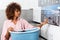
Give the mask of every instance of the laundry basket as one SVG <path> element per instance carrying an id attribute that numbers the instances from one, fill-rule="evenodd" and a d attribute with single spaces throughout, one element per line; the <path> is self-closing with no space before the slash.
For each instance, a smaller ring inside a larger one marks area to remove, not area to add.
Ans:
<path id="1" fill-rule="evenodd" d="M 30 30 L 25 30 L 25 32 L 17 31 L 18 32 L 14 31 L 16 32 L 11 32 L 10 31 L 11 35 L 12 40 L 39 40 L 39 36 L 40 30 L 39 28 L 34 28 Z"/>

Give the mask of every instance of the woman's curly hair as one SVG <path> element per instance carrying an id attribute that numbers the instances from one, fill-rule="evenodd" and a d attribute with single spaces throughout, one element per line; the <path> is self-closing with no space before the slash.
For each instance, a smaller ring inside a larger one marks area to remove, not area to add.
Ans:
<path id="1" fill-rule="evenodd" d="M 12 19 L 13 21 L 15 14 L 16 13 L 14 13 L 16 9 L 21 12 L 21 6 L 19 4 L 15 3 L 12 3 L 8 5 L 6 9 L 6 13 L 7 19 L 10 19 L 8 20 Z"/>

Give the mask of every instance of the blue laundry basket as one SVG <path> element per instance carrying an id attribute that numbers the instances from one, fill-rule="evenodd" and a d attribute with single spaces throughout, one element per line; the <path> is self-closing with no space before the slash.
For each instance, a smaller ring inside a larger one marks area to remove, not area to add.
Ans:
<path id="1" fill-rule="evenodd" d="M 10 31 L 11 35 L 12 40 L 39 40 L 39 36 L 40 30 L 39 28 L 34 28 L 30 30 L 25 30 L 25 32 L 17 31 L 19 32 L 11 32 Z"/>

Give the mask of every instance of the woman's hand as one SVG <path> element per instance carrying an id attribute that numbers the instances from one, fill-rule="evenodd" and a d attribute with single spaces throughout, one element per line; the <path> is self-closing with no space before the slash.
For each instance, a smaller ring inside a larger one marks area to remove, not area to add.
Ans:
<path id="1" fill-rule="evenodd" d="M 48 23 L 48 19 L 44 19 L 44 20 L 41 24 L 45 25 L 46 24 Z"/>
<path id="2" fill-rule="evenodd" d="M 39 26 L 40 28 L 44 25 L 48 23 L 48 19 L 44 19 L 43 23 L 42 21 L 41 24 Z"/>
<path id="3" fill-rule="evenodd" d="M 13 31 L 15 30 L 11 27 L 10 26 L 7 30 L 7 32 L 5 36 L 6 39 L 9 40 L 10 36 L 10 32 L 8 31 Z"/>
<path id="4" fill-rule="evenodd" d="M 15 30 L 11 27 L 9 27 L 7 31 L 10 32 L 8 31 L 13 31 Z"/>

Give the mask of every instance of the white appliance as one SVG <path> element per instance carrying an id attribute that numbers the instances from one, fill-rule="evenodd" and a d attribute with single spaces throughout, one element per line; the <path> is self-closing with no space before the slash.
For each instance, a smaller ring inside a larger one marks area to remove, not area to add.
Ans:
<path id="1" fill-rule="evenodd" d="M 47 24 L 43 26 L 42 25 L 41 32 L 41 36 L 42 36 L 48 40 L 60 40 L 60 27 L 58 26 Z"/>
<path id="2" fill-rule="evenodd" d="M 39 8 L 34 8 L 33 11 L 33 21 L 38 22 L 40 23 L 41 21 L 41 7 L 37 7 Z"/>

